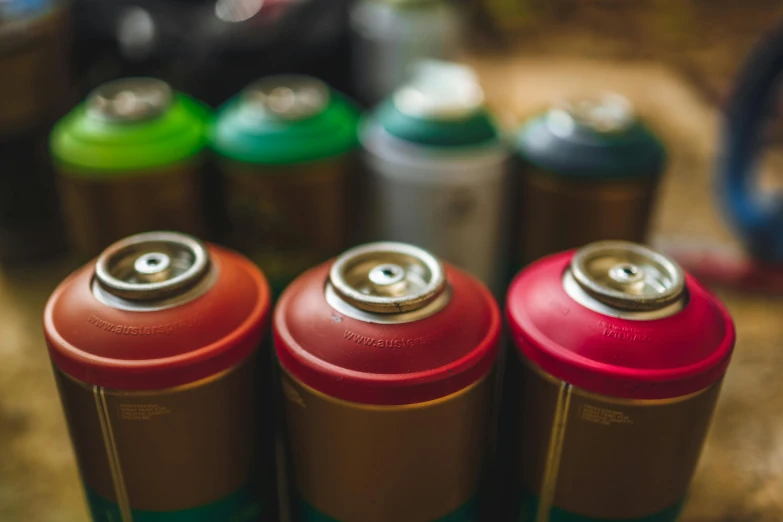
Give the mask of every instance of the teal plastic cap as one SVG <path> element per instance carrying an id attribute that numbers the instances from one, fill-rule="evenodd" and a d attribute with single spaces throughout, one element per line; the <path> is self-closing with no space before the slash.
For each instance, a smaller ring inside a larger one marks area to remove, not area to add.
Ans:
<path id="1" fill-rule="evenodd" d="M 390 99 L 381 104 L 371 117 L 391 135 L 406 142 L 435 147 L 462 147 L 481 146 L 498 139 L 499 133 L 494 121 L 484 104 L 484 94 L 475 74 L 470 68 L 457 64 L 432 60 L 426 60 L 418 63 L 412 79 L 396 91 Z"/>
<path id="2" fill-rule="evenodd" d="M 217 113 L 210 128 L 210 146 L 219 155 L 240 162 L 268 165 L 283 165 L 309 162 L 334 157 L 345 153 L 356 147 L 359 112 L 352 102 L 317 79 L 305 76 L 273 76 L 255 82 L 225 104 Z"/>

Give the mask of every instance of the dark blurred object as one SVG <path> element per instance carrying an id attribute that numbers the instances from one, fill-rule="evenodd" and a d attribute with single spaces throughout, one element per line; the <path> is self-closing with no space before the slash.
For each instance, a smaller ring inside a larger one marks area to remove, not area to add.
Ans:
<path id="1" fill-rule="evenodd" d="M 781 83 L 783 83 L 783 24 L 780 24 L 758 43 L 750 55 L 736 80 L 733 93 L 727 108 L 724 125 L 723 152 L 718 170 L 717 185 L 726 214 L 752 257 L 764 263 L 783 263 L 783 198 L 777 193 L 765 192 L 759 188 L 757 167 L 764 143 L 763 138 L 766 125 L 778 107 Z"/>
<path id="2" fill-rule="evenodd" d="M 204 194 L 205 173 L 203 153 L 208 108 L 188 96 L 173 91 L 164 81 L 148 78 L 130 78 L 104 84 L 91 94 L 85 102 L 75 108 L 56 125 L 52 133 L 51 150 L 57 173 L 69 237 L 76 254 L 83 260 L 96 255 L 110 244 L 125 236 L 150 230 L 172 230 L 201 236 L 205 233 Z"/>
<path id="3" fill-rule="evenodd" d="M 546 255 L 605 239 L 645 242 L 657 187 L 666 162 L 666 152 L 658 138 L 637 119 L 629 102 L 618 95 L 605 95 L 593 99 L 587 98 L 556 106 L 543 115 L 528 122 L 521 130 L 517 139 L 517 150 L 524 164 L 520 167 L 518 218 L 513 244 L 518 245 L 517 264 L 523 266 Z"/>
<path id="4" fill-rule="evenodd" d="M 63 4 L 52 0 L 8 0 L 0 2 L 0 109 L 0 262 L 15 264 L 41 259 L 59 252 L 64 244 L 59 222 L 59 214 L 53 175 L 48 159 L 47 142 L 49 127 L 59 114 L 67 97 L 68 81 L 67 53 L 68 47 L 68 14 Z"/>
<path id="5" fill-rule="evenodd" d="M 228 243 L 249 257 L 263 269 L 276 296 L 301 272 L 338 254 L 347 247 L 350 228 L 355 226 L 357 217 L 352 212 L 359 197 L 351 198 L 356 160 L 358 109 L 342 95 L 313 77 L 285 75 L 265 78 L 253 83 L 220 109 L 211 133 L 212 149 L 216 153 L 225 185 L 226 207 L 229 219 Z"/>
<path id="6" fill-rule="evenodd" d="M 388 95 L 406 80 L 411 71 L 411 66 L 420 59 L 448 59 L 456 57 L 459 43 L 459 27 L 456 9 L 449 0 L 358 0 L 351 12 L 353 75 L 357 99 L 372 106 Z"/>
<path id="7" fill-rule="evenodd" d="M 123 76 L 156 76 L 214 106 L 223 102 L 257 77 L 280 72 L 311 74 L 343 90 L 349 87 L 349 54 L 347 24 L 347 0 L 114 0 L 75 0 L 75 23 L 78 30 L 75 55 L 83 93 L 108 80 Z"/>

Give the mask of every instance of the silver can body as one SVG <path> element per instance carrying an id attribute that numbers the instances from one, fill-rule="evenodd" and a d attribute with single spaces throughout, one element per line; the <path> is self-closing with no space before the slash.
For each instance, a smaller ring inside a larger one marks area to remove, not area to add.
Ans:
<path id="1" fill-rule="evenodd" d="M 435 255 L 468 271 L 484 282 L 495 295 L 501 295 L 506 281 L 506 237 L 509 153 L 500 141 L 489 145 L 446 149 L 422 146 L 400 140 L 389 134 L 380 126 L 370 123 L 361 131 L 368 179 L 368 198 L 366 202 L 371 239 L 404 242 L 424 248 Z"/>
<path id="2" fill-rule="evenodd" d="M 375 103 L 389 94 L 408 77 L 412 65 L 422 59 L 450 59 L 456 56 L 459 40 L 458 17 L 453 7 L 446 0 L 434 0 L 415 2 L 396 2 L 380 0 L 359 0 L 353 9 L 350 16 L 352 35 L 354 83 L 358 96 L 368 103 Z"/>

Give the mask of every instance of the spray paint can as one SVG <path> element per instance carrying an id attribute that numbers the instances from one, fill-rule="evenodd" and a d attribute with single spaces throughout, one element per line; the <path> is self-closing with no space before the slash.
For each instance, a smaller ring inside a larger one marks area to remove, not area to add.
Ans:
<path id="1" fill-rule="evenodd" d="M 610 241 L 593 243 L 575 252 L 560 253 L 536 262 L 519 274 L 510 287 L 507 304 L 511 335 L 519 352 L 509 377 L 518 385 L 515 410 L 517 455 L 514 462 L 522 490 L 522 505 L 516 520 L 540 522 L 601 520 L 670 522 L 676 519 L 698 459 L 734 344 L 735 332 L 731 318 L 718 300 L 668 258 L 636 243 Z"/>
<path id="2" fill-rule="evenodd" d="M 494 292 L 500 293 L 506 281 L 505 271 L 508 151 L 491 116 L 483 104 L 484 96 L 476 77 L 469 68 L 441 62 L 420 63 L 415 79 L 401 88 L 372 114 L 363 125 L 361 136 L 367 167 L 370 234 L 372 239 L 408 242 L 422 247 L 478 277 Z"/>
<path id="3" fill-rule="evenodd" d="M 169 229 L 198 235 L 204 233 L 202 152 L 205 142 L 205 129 L 208 110 L 198 102 L 172 90 L 164 81 L 148 78 L 130 78 L 107 83 L 97 88 L 82 105 L 77 106 L 56 125 L 51 135 L 51 151 L 57 172 L 68 232 L 74 248 L 81 257 L 92 257 L 119 238 L 148 230 Z"/>
<path id="4" fill-rule="evenodd" d="M 168 232 L 151 232 L 129 237 L 110 246 L 96 260 L 68 277 L 54 292 L 45 308 L 44 327 L 55 376 L 94 522 L 126 522 L 226 520 L 248 522 L 275 520 L 273 432 L 267 420 L 274 405 L 265 403 L 270 394 L 261 387 L 266 380 L 259 348 L 266 330 L 271 298 L 265 278 L 248 259 L 218 247 L 205 245 L 188 235 Z"/>
<path id="5" fill-rule="evenodd" d="M 351 183 L 356 161 L 358 111 L 351 102 L 319 80 L 305 76 L 273 76 L 255 82 L 220 109 L 211 130 L 211 147 L 217 154 L 224 185 L 229 227 L 228 242 L 259 264 L 268 276 L 276 296 L 301 272 L 334 256 L 347 247 L 351 224 L 356 221 L 351 213 Z"/>
<path id="6" fill-rule="evenodd" d="M 666 153 L 661 141 L 635 116 L 629 102 L 618 95 L 607 95 L 600 97 L 582 99 L 559 105 L 524 125 L 518 133 L 516 144 L 517 151 L 524 164 L 519 185 L 518 223 L 513 237 L 517 246 L 516 265 L 523 266 L 543 256 L 601 240 L 620 240 L 643 242 L 647 233 L 657 188 L 666 162 Z"/>
<path id="7" fill-rule="evenodd" d="M 291 463 L 300 509 L 298 521 L 386 522 L 475 521 L 477 493 L 486 453 L 492 395 L 491 372 L 495 361 L 500 327 L 498 307 L 489 292 L 473 277 L 442 263 L 424 250 L 404 244 L 387 242 L 366 244 L 347 251 L 335 260 L 307 271 L 286 289 L 275 311 L 274 334 L 283 387 Z"/>
<path id="8" fill-rule="evenodd" d="M 68 15 L 63 3 L 52 0 L 14 0 L 0 2 L 0 70 L 3 80 L 0 85 L 0 173 L 0 260 L 5 263 L 24 263 L 57 253 L 64 247 L 54 177 L 48 157 L 46 146 L 49 129 L 63 103 L 68 90 Z"/>
<path id="9" fill-rule="evenodd" d="M 356 94 L 365 102 L 373 105 L 389 95 L 407 79 L 413 65 L 421 59 L 452 59 L 456 57 L 459 43 L 459 25 L 456 11 L 447 0 L 361 0 L 353 7 L 350 17 L 352 36 L 353 71 Z"/>

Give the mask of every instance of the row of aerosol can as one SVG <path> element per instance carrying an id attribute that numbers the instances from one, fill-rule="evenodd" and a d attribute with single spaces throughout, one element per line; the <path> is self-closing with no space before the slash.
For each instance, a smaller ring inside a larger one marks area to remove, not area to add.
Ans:
<path id="1" fill-rule="evenodd" d="M 195 231 L 198 219 L 195 188 L 178 185 L 178 174 L 199 169 L 199 151 L 204 148 L 207 111 L 194 101 L 173 92 L 157 93 L 150 87 L 150 98 L 138 103 L 121 96 L 121 107 L 107 107 L 100 91 L 56 134 L 55 155 L 67 180 L 61 186 L 68 209 L 71 242 L 81 253 L 95 254 L 111 242 L 103 241 L 111 231 L 111 240 L 127 235 L 132 220 L 155 222 L 155 209 L 143 218 L 133 196 L 117 201 L 94 178 L 128 188 L 128 193 L 158 202 L 178 203 L 189 208 L 171 207 L 180 216 L 166 220 L 176 228 Z M 66 111 L 79 84 L 93 84 L 94 78 L 73 78 L 70 72 L 72 35 L 78 40 L 83 16 L 71 16 L 71 2 L 63 0 L 3 0 L 0 4 L 0 74 L 3 78 L 0 108 L 0 263 L 23 264 L 55 255 L 64 249 L 57 194 L 46 143 L 53 123 Z M 352 5 L 350 19 L 355 87 L 364 102 L 375 103 L 403 81 L 411 63 L 421 57 L 453 57 L 458 37 L 456 9 L 449 0 L 361 0 Z M 331 144 L 303 147 L 311 156 L 295 154 L 293 144 L 287 144 L 288 155 L 271 144 L 267 156 L 257 151 L 251 162 L 266 161 L 285 172 L 291 164 L 317 162 L 352 149 L 356 142 L 345 136 L 356 119 L 335 94 L 311 102 L 335 103 L 334 110 L 320 118 Z M 106 46 L 115 36 L 121 47 L 155 41 L 167 42 L 172 34 L 159 35 L 161 17 L 174 12 L 155 6 L 120 2 L 128 11 L 119 18 L 105 19 Z M 203 20 L 198 31 L 227 32 L 229 20 L 239 32 L 247 32 L 254 13 L 269 20 L 275 6 L 297 16 L 292 2 L 220 1 L 192 7 Z M 275 137 L 278 141 L 295 140 L 312 131 L 310 123 Z M 278 56 L 273 61 L 264 56 L 253 67 L 285 69 Z M 137 186 L 127 181 L 127 172 L 156 174 Z M 303 119 L 320 112 L 317 106 L 303 112 L 298 104 L 289 120 Z M 330 18 L 345 16 L 343 2 L 334 2 Z M 96 205 L 113 209 L 98 219 L 89 211 Z M 332 236 L 341 234 L 331 223 L 318 221 Z M 244 122 L 247 108 L 239 102 L 241 115 L 232 115 Z M 185 61 L 193 57 L 183 55 L 170 44 L 173 53 Z M 241 130 L 258 133 L 260 122 Z M 267 125 L 267 134 L 280 127 L 280 122 Z M 339 126 L 337 137 L 326 127 Z M 158 120 L 145 126 L 141 123 L 145 118 Z M 254 138 L 232 134 L 229 139 Z M 92 10 L 84 1 L 79 7 Z M 193 24 L 192 15 L 183 27 Z M 322 139 L 308 134 L 315 143 Z M 285 119 L 286 109 L 278 106 Z"/>
<path id="2" fill-rule="evenodd" d="M 478 277 L 498 296 L 504 292 L 511 272 L 543 255 L 602 239 L 644 241 L 656 188 L 666 161 L 662 143 L 636 118 L 626 100 L 612 95 L 560 104 L 529 121 L 510 136 L 501 130 L 487 105 L 476 75 L 470 69 L 447 62 L 422 62 L 410 80 L 363 117 L 351 101 L 313 77 L 273 76 L 251 84 L 212 115 L 206 107 L 158 80 L 146 78 L 119 80 L 100 87 L 53 128 L 50 151 L 56 167 L 69 236 L 75 249 L 85 261 L 121 237 L 156 228 L 185 232 L 226 244 L 251 258 L 267 273 L 276 296 L 297 274 L 360 241 L 401 241 L 421 246 Z"/>
<path id="3" fill-rule="evenodd" d="M 305 271 L 283 293 L 272 313 L 270 288 L 260 268 L 240 254 L 181 233 L 147 232 L 118 241 L 54 290 L 44 314 L 45 336 L 94 522 L 277 522 L 279 509 L 298 522 L 518 522 L 675 521 L 698 460 L 735 341 L 734 324 L 722 304 L 670 259 L 635 242 L 605 241 L 547 256 L 518 273 L 505 296 L 505 318 L 491 292 L 476 278 L 416 246 L 394 242 L 366 243 Z M 503 372 L 499 366 L 503 324 L 511 342 Z M 498 437 L 496 389 L 500 378 L 505 381 Z M 284 473 L 276 485 L 276 455 Z"/>

